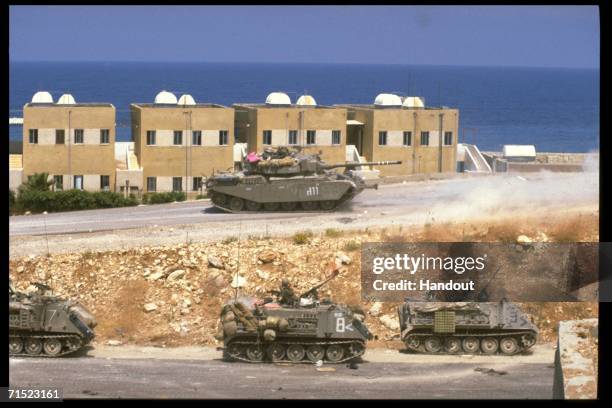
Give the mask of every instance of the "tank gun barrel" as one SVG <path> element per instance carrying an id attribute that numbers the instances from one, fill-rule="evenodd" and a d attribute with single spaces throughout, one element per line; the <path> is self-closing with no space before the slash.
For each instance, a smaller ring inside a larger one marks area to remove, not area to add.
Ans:
<path id="1" fill-rule="evenodd" d="M 402 164 L 402 161 L 398 160 L 394 161 L 385 161 L 363 162 L 355 162 L 337 163 L 325 165 L 321 166 L 325 169 L 331 169 L 344 167 L 349 169 L 364 166 L 372 166 L 393 165 Z"/>
<path id="2" fill-rule="evenodd" d="M 312 287 L 307 291 L 303 293 L 298 297 L 300 298 L 304 297 L 314 292 L 327 283 L 333 279 L 339 274 L 338 270 L 335 270 L 330 277 L 324 280 L 316 285 Z"/>

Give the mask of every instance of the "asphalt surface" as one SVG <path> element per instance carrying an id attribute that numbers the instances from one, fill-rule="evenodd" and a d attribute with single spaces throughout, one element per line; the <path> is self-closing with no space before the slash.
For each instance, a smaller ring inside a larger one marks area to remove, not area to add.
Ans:
<path id="1" fill-rule="evenodd" d="M 60 387 L 65 398 L 220 398 L 225 399 L 248 398 L 285 399 L 306 398 L 345 398 L 349 399 L 370 398 L 397 399 L 434 398 L 487 399 L 517 398 L 522 399 L 551 399 L 554 369 L 552 363 L 515 363 L 510 360 L 505 363 L 464 362 L 460 363 L 428 363 L 414 364 L 365 362 L 352 369 L 345 364 L 323 366 L 321 372 L 313 365 L 286 365 L 229 363 L 218 360 L 126 359 L 77 357 L 60 359 L 20 358 L 10 359 L 9 378 L 11 387 Z"/>
<path id="2" fill-rule="evenodd" d="M 560 173 L 543 175 L 502 175 L 388 185 L 381 185 L 378 190 L 366 189 L 352 201 L 329 213 L 305 213 L 301 212 L 283 213 L 232 214 L 213 208 L 209 200 L 133 207 L 9 217 L 9 233 L 10 237 L 80 233 L 178 225 L 193 225 L 212 228 L 239 222 L 282 224 L 292 220 L 302 220 L 306 223 L 334 225 L 350 222 L 357 216 L 369 218 L 406 220 L 421 223 L 437 219 L 477 216 L 488 212 L 495 214 L 505 210 L 516 210 L 522 208 L 542 208 L 546 206 L 567 208 L 573 205 L 598 202 L 598 179 L 591 173 Z"/>

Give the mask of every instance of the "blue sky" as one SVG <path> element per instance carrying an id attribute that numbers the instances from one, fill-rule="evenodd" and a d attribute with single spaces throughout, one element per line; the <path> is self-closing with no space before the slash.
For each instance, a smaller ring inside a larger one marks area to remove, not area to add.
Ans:
<path id="1" fill-rule="evenodd" d="M 217 7 L 195 6 L 176 7 L 149 6 L 10 6 L 9 51 L 11 61 L 160 61 L 358 63 L 437 65 L 509 66 L 595 68 L 599 67 L 599 12 L 595 6 L 332 6 L 221 6 Z"/>

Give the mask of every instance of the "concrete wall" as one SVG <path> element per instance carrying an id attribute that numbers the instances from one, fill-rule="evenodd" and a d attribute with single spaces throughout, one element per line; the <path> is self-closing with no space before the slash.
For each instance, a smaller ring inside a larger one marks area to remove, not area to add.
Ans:
<path id="1" fill-rule="evenodd" d="M 111 105 L 94 105 L 39 106 L 27 104 L 24 108 L 23 143 L 23 158 L 24 178 L 35 173 L 47 172 L 51 175 L 63 175 L 68 181 L 73 179 L 69 175 L 109 175 L 111 190 L 115 183 L 115 159 L 114 154 L 115 132 L 115 108 Z M 39 129 L 39 144 L 29 144 L 29 129 Z M 55 129 L 65 129 L 65 144 L 55 144 Z M 74 144 L 74 129 L 84 129 L 84 144 Z M 109 144 L 100 144 L 100 134 L 99 129 L 109 129 Z M 96 186 L 99 190 L 99 178 Z M 88 186 L 94 186 L 92 181 Z M 73 187 L 69 182 L 69 188 Z"/>
<path id="2" fill-rule="evenodd" d="M 347 110 L 342 108 L 293 106 L 289 107 L 271 107 L 263 105 L 235 105 L 236 109 L 242 112 L 237 115 L 236 126 L 246 137 L 249 152 L 256 152 L 261 153 L 266 147 L 287 145 L 289 130 L 297 130 L 297 145 L 302 146 L 307 153 L 321 153 L 321 158 L 327 162 L 344 162 L 346 139 L 346 130 Z M 272 130 L 272 145 L 263 145 L 263 130 Z M 307 145 L 307 130 L 316 130 L 316 143 L 312 145 Z M 340 143 L 332 146 L 332 139 L 331 135 L 333 130 L 340 130 Z"/>
<path id="3" fill-rule="evenodd" d="M 208 106 L 164 107 L 145 105 L 132 105 L 133 135 L 135 146 L 135 153 L 143 170 L 143 187 L 146 192 L 146 177 L 158 177 L 157 191 L 170 191 L 172 187 L 171 177 L 187 177 L 189 190 L 192 186 L 191 177 L 211 176 L 214 171 L 233 169 L 234 119 L 234 112 L 233 108 Z M 183 130 L 183 144 L 176 146 L 172 144 L 174 130 Z M 202 130 L 202 145 L 192 145 L 192 130 Z M 218 130 L 226 130 L 228 134 L 228 145 L 218 145 Z M 151 146 L 146 144 L 146 135 L 148 130 L 156 130 L 156 144 Z M 170 178 L 169 190 L 163 187 L 165 178 Z M 190 124 L 187 114 L 191 112 L 191 119 Z M 164 134 L 167 140 L 164 144 Z"/>
<path id="4" fill-rule="evenodd" d="M 394 160 L 403 160 L 401 165 L 376 167 L 381 171 L 381 176 L 394 176 L 421 173 L 439 173 L 439 161 L 441 156 L 442 166 L 442 173 L 449 172 L 456 172 L 456 149 L 458 138 L 458 128 L 459 114 L 457 109 L 433 109 L 377 108 L 369 106 L 354 106 L 348 106 L 352 111 L 351 118 L 364 123 L 363 132 L 363 148 L 362 155 L 369 161 Z M 412 131 L 411 146 L 398 145 L 398 141 L 403 142 L 403 131 Z M 429 131 L 429 146 L 420 146 L 421 131 Z M 444 139 L 443 134 L 448 131 L 453 132 L 452 145 L 443 146 Z M 387 145 L 379 145 L 379 134 L 382 130 L 387 132 Z M 440 133 L 440 114 L 443 114 L 442 125 L 442 133 Z"/>
<path id="5" fill-rule="evenodd" d="M 23 169 L 9 169 L 9 190 L 16 192 L 19 186 L 22 184 L 23 180 Z"/>

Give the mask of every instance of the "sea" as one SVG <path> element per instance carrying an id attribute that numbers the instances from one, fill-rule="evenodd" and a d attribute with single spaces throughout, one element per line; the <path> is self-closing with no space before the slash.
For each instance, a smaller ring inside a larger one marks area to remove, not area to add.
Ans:
<path id="1" fill-rule="evenodd" d="M 600 72 L 596 69 L 532 68 L 338 64 L 195 63 L 135 62 L 10 62 L 9 117 L 22 117 L 23 107 L 38 90 L 50 91 L 56 101 L 62 93 L 71 93 L 78 102 L 110 102 L 117 110 L 117 141 L 131 141 L 129 108 L 131 103 L 151 103 L 158 91 L 167 90 L 179 95 L 190 93 L 198 103 L 214 103 L 228 105 L 235 103 L 263 103 L 270 92 L 283 90 L 294 102 L 303 93 L 312 94 L 320 106 L 344 103 L 371 104 L 378 93 L 394 93 L 406 96 L 422 96 L 428 106 L 445 106 L 458 109 L 460 117 L 459 142 L 475 143 L 482 151 L 501 151 L 504 144 L 533 144 L 539 152 L 593 152 L 599 149 L 599 109 Z M 10 140 L 20 140 L 22 135 L 21 125 L 10 125 L 9 133 Z"/>

